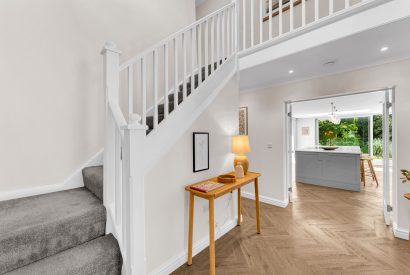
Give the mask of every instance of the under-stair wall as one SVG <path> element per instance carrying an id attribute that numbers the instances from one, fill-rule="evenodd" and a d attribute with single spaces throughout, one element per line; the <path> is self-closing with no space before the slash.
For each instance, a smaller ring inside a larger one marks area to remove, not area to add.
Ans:
<path id="1" fill-rule="evenodd" d="M 212 101 L 190 125 L 167 152 L 157 161 L 148 172 L 145 179 L 145 190 L 146 212 L 146 236 L 147 274 L 168 274 L 185 263 L 187 257 L 186 253 L 187 243 L 187 213 L 189 198 L 183 186 L 233 170 L 233 156 L 231 152 L 231 136 L 237 134 L 238 124 L 238 103 L 239 91 L 236 76 L 231 76 Z M 215 231 L 218 237 L 224 234 L 236 225 L 236 193 L 222 197 L 216 201 L 215 220 L 217 225 Z M 210 160 L 210 169 L 205 171 L 192 173 L 193 153 L 192 138 L 192 132 L 209 132 Z M 194 250 L 195 254 L 208 246 L 208 212 L 206 200 L 197 199 L 195 206 L 195 219 Z"/>

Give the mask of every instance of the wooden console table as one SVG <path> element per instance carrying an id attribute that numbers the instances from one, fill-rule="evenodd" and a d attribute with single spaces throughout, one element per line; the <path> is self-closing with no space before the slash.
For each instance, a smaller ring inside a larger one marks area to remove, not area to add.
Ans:
<path id="1" fill-rule="evenodd" d="M 260 221 L 259 196 L 258 187 L 258 179 L 261 175 L 260 173 L 252 172 L 248 172 L 246 176 L 241 179 L 237 179 L 235 183 L 228 183 L 221 187 L 206 193 L 191 189 L 190 187 L 199 183 L 197 183 L 186 186 L 185 190 L 190 193 L 189 212 L 189 223 L 188 246 L 188 265 L 192 265 L 193 234 L 194 210 L 194 197 L 197 196 L 209 201 L 209 235 L 210 243 L 209 247 L 210 255 L 210 274 L 215 275 L 215 246 L 214 223 L 214 201 L 215 199 L 235 190 L 238 190 L 238 216 L 237 225 L 239 226 L 241 222 L 241 188 L 249 183 L 254 182 L 255 192 L 256 214 L 256 221 L 257 233 L 261 234 Z M 200 182 L 210 181 L 217 182 L 217 177 Z M 229 174 L 234 174 L 233 172 Z"/>

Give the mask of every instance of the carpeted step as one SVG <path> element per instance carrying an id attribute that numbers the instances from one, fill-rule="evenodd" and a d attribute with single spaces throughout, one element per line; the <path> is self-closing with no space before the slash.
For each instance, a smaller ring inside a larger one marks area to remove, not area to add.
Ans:
<path id="1" fill-rule="evenodd" d="M 23 198 L 0 202 L 0 274 L 19 268 L 23 266 L 42 259 L 102 236 L 105 234 L 106 216 L 106 210 L 100 200 L 85 188 L 78 188 L 70 190 Z"/>
<path id="2" fill-rule="evenodd" d="M 84 184 L 86 188 L 90 191 L 97 197 L 101 200 L 103 200 L 103 166 L 91 166 L 93 167 L 88 167 L 83 169 L 82 171 Z"/>
<path id="3" fill-rule="evenodd" d="M 111 233 L 109 235 L 98 238 L 81 245 L 62 252 L 47 258 L 25 266 L 6 274 L 9 275 L 24 275 L 28 274 L 33 275 L 81 275 L 104 274 L 108 274 L 112 275 L 121 274 L 122 263 L 122 259 L 118 243 Z"/>
<path id="4" fill-rule="evenodd" d="M 153 128 L 154 121 L 154 117 L 152 116 L 147 116 L 146 121 L 146 125 L 148 126 L 148 130 L 152 130 Z M 159 123 L 164 119 L 164 115 L 162 114 L 160 115 L 158 115 L 158 123 Z"/>

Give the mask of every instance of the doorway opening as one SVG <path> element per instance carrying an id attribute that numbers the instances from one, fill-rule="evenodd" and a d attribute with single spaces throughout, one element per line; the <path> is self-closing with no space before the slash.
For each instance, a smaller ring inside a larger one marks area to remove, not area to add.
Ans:
<path id="1" fill-rule="evenodd" d="M 285 102 L 286 147 L 285 154 L 286 177 L 285 182 L 288 197 L 290 202 L 297 202 L 301 190 L 305 191 L 320 192 L 320 190 L 331 190 L 329 195 L 334 196 L 348 192 L 356 192 L 348 199 L 355 200 L 371 201 L 383 211 L 384 223 L 390 226 L 395 202 L 392 195 L 396 185 L 392 176 L 395 172 L 395 123 L 394 100 L 394 88 L 383 89 L 302 100 Z"/>

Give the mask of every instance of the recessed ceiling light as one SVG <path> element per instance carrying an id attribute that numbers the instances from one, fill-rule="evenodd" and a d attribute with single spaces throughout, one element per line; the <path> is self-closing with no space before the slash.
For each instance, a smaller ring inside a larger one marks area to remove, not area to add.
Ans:
<path id="1" fill-rule="evenodd" d="M 293 74 L 294 72 L 292 69 L 288 71 L 289 74 Z"/>
<path id="2" fill-rule="evenodd" d="M 385 46 L 379 49 L 381 50 L 379 51 L 384 52 L 386 51 L 390 48 L 386 46 Z"/>

